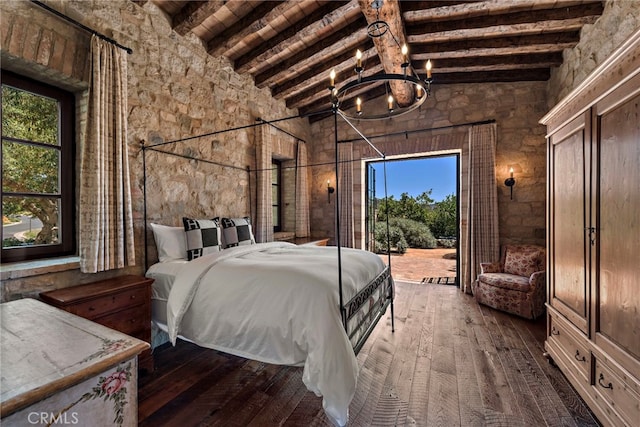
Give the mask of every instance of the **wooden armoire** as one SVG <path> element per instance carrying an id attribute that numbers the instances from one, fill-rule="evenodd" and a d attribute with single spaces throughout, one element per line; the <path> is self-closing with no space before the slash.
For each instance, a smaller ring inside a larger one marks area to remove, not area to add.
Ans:
<path id="1" fill-rule="evenodd" d="M 547 335 L 545 346 L 548 355 L 559 368 L 605 426 L 640 426 L 640 30 L 618 49 L 581 84 L 540 120 L 548 129 L 547 142 L 547 254 L 548 258 Z"/>

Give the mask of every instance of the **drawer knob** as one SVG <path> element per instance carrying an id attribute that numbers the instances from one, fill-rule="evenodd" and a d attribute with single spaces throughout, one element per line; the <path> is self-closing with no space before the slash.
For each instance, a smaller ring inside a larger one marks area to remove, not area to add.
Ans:
<path id="1" fill-rule="evenodd" d="M 90 311 L 95 311 L 95 308 L 92 306 L 91 306 L 87 309 Z"/>
<path id="2" fill-rule="evenodd" d="M 132 300 L 136 298 L 136 295 L 131 295 L 130 298 Z"/>
<path id="3" fill-rule="evenodd" d="M 583 354 L 583 356 L 580 356 L 579 350 L 576 350 L 575 359 L 581 362 L 586 362 L 586 358 Z"/>
<path id="4" fill-rule="evenodd" d="M 607 389 L 613 389 L 612 383 L 610 381 L 606 386 L 604 382 L 604 376 L 601 372 L 598 381 L 599 385 L 604 388 Z"/>
<path id="5" fill-rule="evenodd" d="M 551 334 L 554 335 L 560 335 L 560 333 L 554 326 L 551 331 Z"/>

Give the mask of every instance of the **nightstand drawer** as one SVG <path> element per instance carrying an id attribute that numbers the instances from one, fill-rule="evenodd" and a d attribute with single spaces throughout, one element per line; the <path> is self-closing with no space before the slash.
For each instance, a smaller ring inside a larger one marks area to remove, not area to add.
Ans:
<path id="1" fill-rule="evenodd" d="M 70 312 L 85 318 L 92 320 L 106 314 L 136 305 L 144 304 L 146 298 L 147 290 L 143 288 L 133 289 L 99 298 L 75 304 L 69 307 Z"/>
<path id="2" fill-rule="evenodd" d="M 95 322 L 132 336 L 138 337 L 139 333 L 150 329 L 151 320 L 149 314 L 145 308 L 141 306 L 136 306 L 119 312 L 93 319 Z"/>

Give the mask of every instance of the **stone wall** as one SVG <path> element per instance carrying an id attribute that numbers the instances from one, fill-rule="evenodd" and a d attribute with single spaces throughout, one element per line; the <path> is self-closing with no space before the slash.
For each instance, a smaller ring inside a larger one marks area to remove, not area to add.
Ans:
<path id="1" fill-rule="evenodd" d="M 297 111 L 287 109 L 283 102 L 274 100 L 267 89 L 258 89 L 250 76 L 236 74 L 227 59 L 210 57 L 199 39 L 189 35 L 182 37 L 172 31 L 168 18 L 149 1 L 142 7 L 131 1 L 82 0 L 78 1 L 47 1 L 51 7 L 131 48 L 133 52 L 128 58 L 129 147 L 136 246 L 137 266 L 125 272 L 142 274 L 144 270 L 144 247 L 143 158 L 141 144 L 154 144 L 254 124 L 256 118 L 273 119 L 295 115 Z M 147 175 L 147 213 L 149 221 L 179 226 L 183 215 L 204 218 L 216 216 L 244 216 L 256 211 L 250 206 L 249 185 L 255 187 L 255 175 L 250 178 L 245 168 L 255 168 L 255 127 L 231 132 L 219 133 L 186 142 L 157 147 L 181 155 L 193 155 L 226 165 L 235 165 L 237 169 L 146 151 Z M 2 18 L 2 67 L 75 92 L 78 100 L 77 145 L 82 144 L 83 124 L 86 120 L 87 64 L 89 35 L 25 0 L 0 2 Z M 80 274 L 76 265 L 70 268 L 38 268 L 45 274 L 3 273 L 2 300 L 15 299 L 42 291 L 83 283 L 121 274 L 125 271 L 113 271 L 95 275 Z M 289 132 L 307 141 L 309 126 L 305 120 L 290 120 L 279 125 Z M 273 156 L 283 159 L 292 158 L 294 140 L 288 136 L 274 150 Z M 150 260 L 156 259 L 150 229 L 147 234 L 151 243 Z"/>
<path id="2" fill-rule="evenodd" d="M 593 24 L 585 25 L 581 32 L 581 41 L 572 49 L 565 49 L 563 56 L 563 64 L 552 72 L 547 88 L 548 98 L 547 104 L 550 109 L 569 93 L 583 82 L 587 76 L 627 39 L 634 33 L 640 29 L 640 3 L 636 0 L 606 0 L 603 15 Z"/>
<path id="3" fill-rule="evenodd" d="M 545 129 L 537 121 L 547 112 L 544 82 L 519 83 L 501 83 L 433 86 L 433 96 L 418 111 L 390 120 L 353 123 L 368 136 L 415 130 L 446 127 L 487 120 L 495 120 L 497 124 L 496 184 L 498 190 L 500 238 L 501 244 L 516 243 L 545 244 L 545 202 L 546 160 Z M 376 139 L 372 142 L 387 155 L 425 155 L 445 153 L 462 153 L 462 164 L 460 180 L 462 209 L 466 209 L 467 185 L 466 172 L 468 160 L 466 156 L 468 142 L 464 136 L 460 137 L 460 128 L 452 128 L 434 132 L 414 133 L 393 137 Z M 326 201 L 326 179 L 334 180 L 332 167 L 313 167 L 311 216 L 312 234 L 334 237 L 335 206 Z M 324 143 L 312 146 L 312 157 L 315 163 L 331 162 L 334 158 L 333 117 L 312 124 L 312 131 Z M 356 221 L 356 246 L 361 247 L 363 240 L 362 212 L 354 202 Z M 360 165 L 356 165 L 354 180 L 359 201 L 364 191 L 364 174 Z M 338 140 L 357 138 L 356 134 L 349 125 L 339 120 Z M 504 182 L 513 166 L 516 184 L 512 201 Z M 355 148 L 356 152 L 372 156 L 361 148 Z M 429 189 L 425 181 L 425 191 Z"/>

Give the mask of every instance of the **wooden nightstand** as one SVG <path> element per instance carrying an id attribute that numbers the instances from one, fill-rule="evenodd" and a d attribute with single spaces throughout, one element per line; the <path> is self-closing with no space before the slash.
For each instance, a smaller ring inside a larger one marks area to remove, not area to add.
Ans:
<path id="1" fill-rule="evenodd" d="M 130 275 L 126 275 L 82 285 L 41 293 L 40 298 L 45 302 L 56 307 L 142 340 L 151 343 L 151 285 L 154 280 L 145 277 Z M 150 349 L 141 353 L 138 360 L 138 364 L 141 369 L 153 370 L 153 357 Z"/>

